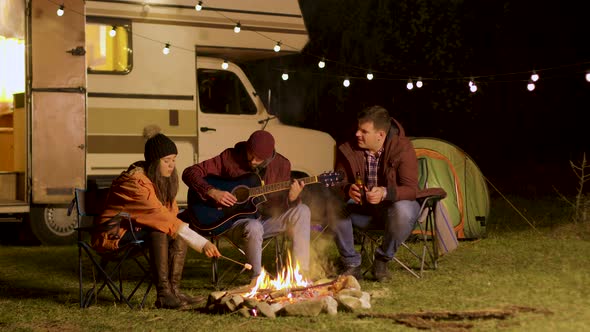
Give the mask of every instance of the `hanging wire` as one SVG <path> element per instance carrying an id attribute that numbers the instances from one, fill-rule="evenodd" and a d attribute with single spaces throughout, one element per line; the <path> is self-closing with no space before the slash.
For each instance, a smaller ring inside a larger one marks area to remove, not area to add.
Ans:
<path id="1" fill-rule="evenodd" d="M 397 78 L 394 76 L 403 76 L 407 77 L 408 74 L 377 71 L 373 69 L 368 68 L 330 59 L 307 52 L 299 51 L 303 55 L 313 57 L 318 59 L 318 65 L 321 69 L 320 63 L 324 64 L 329 61 L 344 68 L 349 72 L 353 69 L 374 75 L 379 73 L 378 77 L 371 78 L 378 80 L 406 81 L 407 79 L 401 77 Z M 522 81 L 522 79 L 516 79 L 512 80 L 508 79 L 500 80 L 498 78 L 505 77 L 516 76 L 532 72 L 528 70 L 526 71 L 521 71 L 501 73 L 496 73 L 488 75 L 477 75 L 471 76 L 471 79 L 476 79 L 480 82 L 485 81 L 489 83 L 497 83 Z M 538 75 L 537 72 L 549 72 L 579 66 L 590 65 L 590 61 L 581 61 L 583 62 L 570 63 L 551 67 L 539 68 L 533 71 L 533 75 Z M 281 41 L 278 41 L 259 31 L 249 28 L 248 31 L 255 33 L 262 37 L 267 39 L 272 42 L 276 46 L 285 47 L 296 50 L 298 49 Z M 421 82 L 426 81 L 463 81 L 468 78 L 464 76 L 457 76 L 453 77 L 442 77 L 438 78 L 432 77 L 421 77 Z M 167 43 L 133 31 L 132 34 L 134 38 L 142 38 L 153 42 L 160 45 Z M 241 26 L 240 22 L 231 18 L 219 11 L 211 8 L 207 8 L 230 22 L 235 26 Z M 174 44 L 175 49 L 181 50 L 194 53 L 194 49 L 181 46 Z M 58 8 L 63 8 L 63 4 L 52 0 L 45 0 L 53 4 Z M 357 79 L 371 79 L 366 76 L 360 77 L 348 76 L 349 81 Z M 83 16 L 86 14 L 68 8 L 68 12 L 74 13 Z M 197 6 L 203 7 L 203 2 L 198 0 Z M 586 73 L 586 78 L 590 83 L 590 73 Z M 342 77 L 342 75 L 330 75 L 336 77 Z"/>

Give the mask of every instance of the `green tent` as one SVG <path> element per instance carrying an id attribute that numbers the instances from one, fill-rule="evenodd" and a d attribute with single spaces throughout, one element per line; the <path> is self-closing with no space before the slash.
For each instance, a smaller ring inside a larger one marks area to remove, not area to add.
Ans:
<path id="1" fill-rule="evenodd" d="M 474 239 L 486 236 L 486 223 L 488 218 L 490 206 L 489 194 L 485 179 L 475 162 L 460 148 L 444 140 L 433 138 L 416 137 L 411 139 L 420 163 L 420 177 L 426 187 L 441 187 L 447 192 L 447 197 L 441 201 L 440 209 L 437 213 L 437 218 L 442 220 L 437 220 L 437 226 L 440 230 L 442 225 L 447 225 L 453 229 L 457 239 Z"/>

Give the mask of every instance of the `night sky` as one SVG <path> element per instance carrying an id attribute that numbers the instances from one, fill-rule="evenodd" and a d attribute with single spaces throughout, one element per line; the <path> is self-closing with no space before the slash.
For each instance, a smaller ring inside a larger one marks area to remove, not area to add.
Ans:
<path id="1" fill-rule="evenodd" d="M 569 161 L 580 162 L 584 151 L 590 160 L 589 108 L 590 84 L 583 76 L 590 70 L 590 31 L 588 4 L 558 1 L 544 6 L 535 1 L 430 1 L 402 0 L 398 1 L 300 0 L 301 7 L 311 40 L 300 55 L 289 56 L 258 64 L 257 88 L 261 91 L 273 89 L 272 108 L 283 122 L 326 131 L 340 143 L 354 134 L 356 112 L 365 106 L 379 104 L 387 108 L 393 117 L 402 122 L 409 136 L 434 137 L 446 140 L 460 147 L 473 158 L 487 178 L 504 193 L 512 192 L 530 195 L 555 194 L 555 187 L 567 194 L 575 190 L 576 179 L 569 165 Z M 534 69 L 541 76 L 533 93 L 525 88 Z M 407 80 L 423 77 L 424 87 L 407 91 Z M 468 82 L 473 77 L 478 87 L 477 93 L 469 93 Z M 279 74 L 285 67 L 290 71 L 290 79 L 284 83 Z M 322 56 L 327 59 L 326 68 L 320 70 L 316 64 Z M 352 78 L 348 89 L 341 84 L 345 75 Z M 376 75 L 370 82 L 364 76 L 369 69 Z"/>

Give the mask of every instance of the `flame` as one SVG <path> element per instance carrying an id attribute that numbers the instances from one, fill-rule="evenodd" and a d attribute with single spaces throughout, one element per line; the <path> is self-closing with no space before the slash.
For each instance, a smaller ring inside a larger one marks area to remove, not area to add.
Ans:
<path id="1" fill-rule="evenodd" d="M 298 262 L 293 263 L 291 257 L 290 252 L 287 252 L 287 263 L 283 270 L 278 274 L 276 279 L 271 279 L 270 275 L 266 273 L 264 267 L 256 281 L 256 283 L 249 293 L 245 294 L 244 297 L 254 297 L 260 289 L 271 290 L 288 290 L 293 288 L 310 286 L 311 282 L 305 279 L 300 272 L 301 268 Z"/>

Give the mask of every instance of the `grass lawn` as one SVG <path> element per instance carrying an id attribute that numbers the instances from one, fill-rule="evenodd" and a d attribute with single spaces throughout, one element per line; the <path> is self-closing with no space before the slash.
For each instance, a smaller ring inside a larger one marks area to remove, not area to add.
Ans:
<path id="1" fill-rule="evenodd" d="M 462 242 L 457 250 L 441 258 L 438 269 L 426 271 L 423 279 L 417 279 L 392 263 L 394 279 L 384 284 L 368 280 L 361 281 L 362 288 L 371 294 L 372 309 L 352 313 L 340 312 L 336 316 L 322 315 L 315 317 L 244 318 L 236 314 L 216 315 L 203 313 L 199 310 L 159 310 L 154 308 L 155 291 L 150 292 L 146 307 L 141 310 L 130 310 L 126 306 L 112 302 L 108 293 L 88 309 L 81 310 L 78 306 L 77 252 L 76 246 L 53 247 L 33 246 L 0 246 L 0 330 L 11 331 L 237 331 L 407 331 L 417 330 L 390 318 L 360 318 L 358 314 L 393 315 L 391 314 L 448 311 L 453 312 L 512 309 L 513 314 L 505 319 L 454 320 L 445 322 L 464 324 L 434 328 L 439 331 L 590 331 L 590 225 L 568 223 L 569 213 L 566 206 L 556 198 L 522 200 L 516 198 L 514 203 L 535 228 L 530 225 L 502 199 L 494 198 L 492 204 L 492 211 L 487 238 Z M 212 291 L 209 260 L 191 251 L 188 256 L 183 279 L 183 288 L 192 295 L 207 295 Z M 328 246 L 328 252 L 321 257 L 334 258 L 335 248 Z"/>

